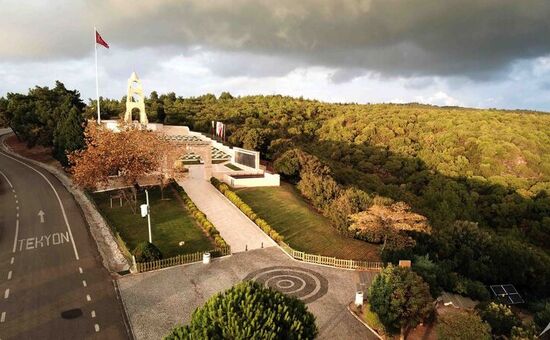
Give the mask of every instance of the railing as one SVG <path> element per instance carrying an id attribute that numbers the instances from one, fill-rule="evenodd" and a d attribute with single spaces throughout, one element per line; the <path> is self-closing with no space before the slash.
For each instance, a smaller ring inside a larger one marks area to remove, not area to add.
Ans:
<path id="1" fill-rule="evenodd" d="M 367 261 L 352 260 L 340 259 L 333 257 L 318 255 L 309 254 L 304 252 L 295 250 L 287 244 L 283 242 L 279 242 L 283 250 L 293 258 L 304 262 L 325 265 L 339 268 L 352 269 L 362 269 L 380 271 L 384 266 L 383 262 Z"/>
<path id="2" fill-rule="evenodd" d="M 190 263 L 198 262 L 202 261 L 204 252 L 195 252 L 197 253 L 186 254 L 164 259 L 154 261 L 146 262 L 135 262 L 137 272 L 145 272 L 169 267 L 179 265 Z M 224 248 L 218 248 L 214 250 L 208 251 L 212 257 L 218 257 L 232 254 L 229 246 Z"/>

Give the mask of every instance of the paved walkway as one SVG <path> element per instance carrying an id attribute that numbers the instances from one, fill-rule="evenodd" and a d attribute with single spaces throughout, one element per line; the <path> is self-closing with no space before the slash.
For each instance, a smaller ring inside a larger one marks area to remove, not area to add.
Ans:
<path id="1" fill-rule="evenodd" d="M 252 279 L 284 292 L 302 299 L 316 318 L 320 339 L 377 339 L 372 333 L 351 315 L 346 306 L 354 300 L 356 286 L 362 284 L 365 288 L 369 286 L 375 274 L 371 272 L 360 272 L 307 264 L 292 260 L 277 248 L 270 248 L 238 253 L 227 257 L 215 259 L 208 265 L 200 263 L 170 268 L 152 272 L 126 276 L 119 279 L 119 287 L 136 339 L 158 339 L 164 336 L 176 325 L 188 323 L 194 310 L 216 293 L 227 289 L 245 279 Z"/>
<path id="2" fill-rule="evenodd" d="M 203 166 L 197 165 L 195 166 L 190 166 L 190 173 L 188 178 L 178 182 L 184 189 L 192 200 L 200 210 L 204 212 L 215 227 L 230 246 L 233 253 L 249 250 L 269 247 L 275 246 L 275 242 L 261 231 L 258 227 L 213 186 L 203 178 Z"/>

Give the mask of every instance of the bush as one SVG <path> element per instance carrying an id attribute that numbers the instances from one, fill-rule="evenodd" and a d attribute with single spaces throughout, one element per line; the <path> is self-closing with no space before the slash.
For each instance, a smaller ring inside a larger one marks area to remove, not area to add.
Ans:
<path id="1" fill-rule="evenodd" d="M 492 302 L 490 303 L 482 303 L 475 307 L 481 318 L 488 323 L 491 327 L 493 335 L 497 336 L 502 335 L 509 337 L 513 327 L 518 327 L 522 325 L 520 320 L 507 305 Z"/>
<path id="2" fill-rule="evenodd" d="M 133 251 L 133 255 L 135 256 L 137 262 L 148 262 L 158 260 L 163 258 L 161 251 L 153 244 L 148 242 L 140 242 Z"/>
<path id="3" fill-rule="evenodd" d="M 541 310 L 540 310 L 535 314 L 534 319 L 535 324 L 542 330 L 550 323 L 550 302 L 546 302 Z"/>
<path id="4" fill-rule="evenodd" d="M 454 340 L 491 340 L 490 330 L 490 326 L 480 318 L 477 314 L 467 311 L 454 311 L 456 312 L 451 312 L 438 316 L 437 333 L 439 339 Z"/>
<path id="5" fill-rule="evenodd" d="M 181 186 L 174 184 L 175 188 L 182 196 L 182 198 L 191 215 L 195 218 L 196 221 L 210 237 L 212 237 L 216 246 L 220 248 L 224 248 L 228 246 L 224 239 L 221 236 L 218 230 L 214 226 L 208 219 L 206 215 L 201 211 L 198 208 L 185 192 Z M 211 177 L 211 183 L 215 185 L 216 178 Z"/>
<path id="6" fill-rule="evenodd" d="M 238 284 L 224 292 L 213 296 L 201 307 L 195 310 L 189 325 L 176 327 L 164 339 L 314 339 L 318 333 L 314 315 L 309 311 L 304 303 L 298 299 L 263 286 L 253 281 L 247 281 Z"/>
<path id="7" fill-rule="evenodd" d="M 481 301 L 486 301 L 490 299 L 490 294 L 484 284 L 478 281 L 471 280 L 467 278 L 457 275 L 457 278 L 451 291 L 455 293 L 470 297 L 470 298 Z"/>

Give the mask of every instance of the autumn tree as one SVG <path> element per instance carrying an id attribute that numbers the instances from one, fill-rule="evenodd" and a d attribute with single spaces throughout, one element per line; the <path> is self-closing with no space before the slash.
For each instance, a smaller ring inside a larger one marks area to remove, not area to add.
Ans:
<path id="1" fill-rule="evenodd" d="M 162 168 L 163 159 L 165 155 L 166 142 L 155 133 L 123 124 L 119 125 L 120 131 L 115 132 L 103 126 L 99 126 L 93 122 L 86 126 L 85 135 L 86 145 L 84 149 L 76 151 L 69 155 L 69 159 L 72 166 L 73 179 L 76 184 L 87 189 L 95 189 L 114 186 L 121 189 L 123 196 L 132 203 L 131 205 L 134 210 L 137 199 L 137 193 L 136 188 L 138 181 L 148 177 L 155 177 L 159 179 L 163 177 Z"/>
<path id="2" fill-rule="evenodd" d="M 385 206 L 386 205 L 375 204 L 366 210 L 350 216 L 352 222 L 350 229 L 356 232 L 356 237 L 362 239 L 375 243 L 382 243 L 382 252 L 388 243 L 395 249 L 403 248 L 409 246 L 414 245 L 415 241 L 403 232 L 407 231 L 411 231 L 427 233 L 431 233 L 431 228 L 426 218 L 419 214 L 412 212 L 410 206 L 403 202 L 398 202 Z"/>

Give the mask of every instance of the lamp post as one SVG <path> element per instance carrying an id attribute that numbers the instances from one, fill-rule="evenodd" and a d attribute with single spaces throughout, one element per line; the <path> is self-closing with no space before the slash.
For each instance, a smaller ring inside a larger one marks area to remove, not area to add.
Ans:
<path id="1" fill-rule="evenodd" d="M 148 222 L 148 227 L 149 243 L 152 243 L 151 223 L 150 216 L 150 207 L 149 202 L 148 191 L 149 190 L 145 189 L 146 197 L 146 204 L 142 204 L 140 207 L 141 211 L 141 216 L 143 217 L 147 216 Z"/>

